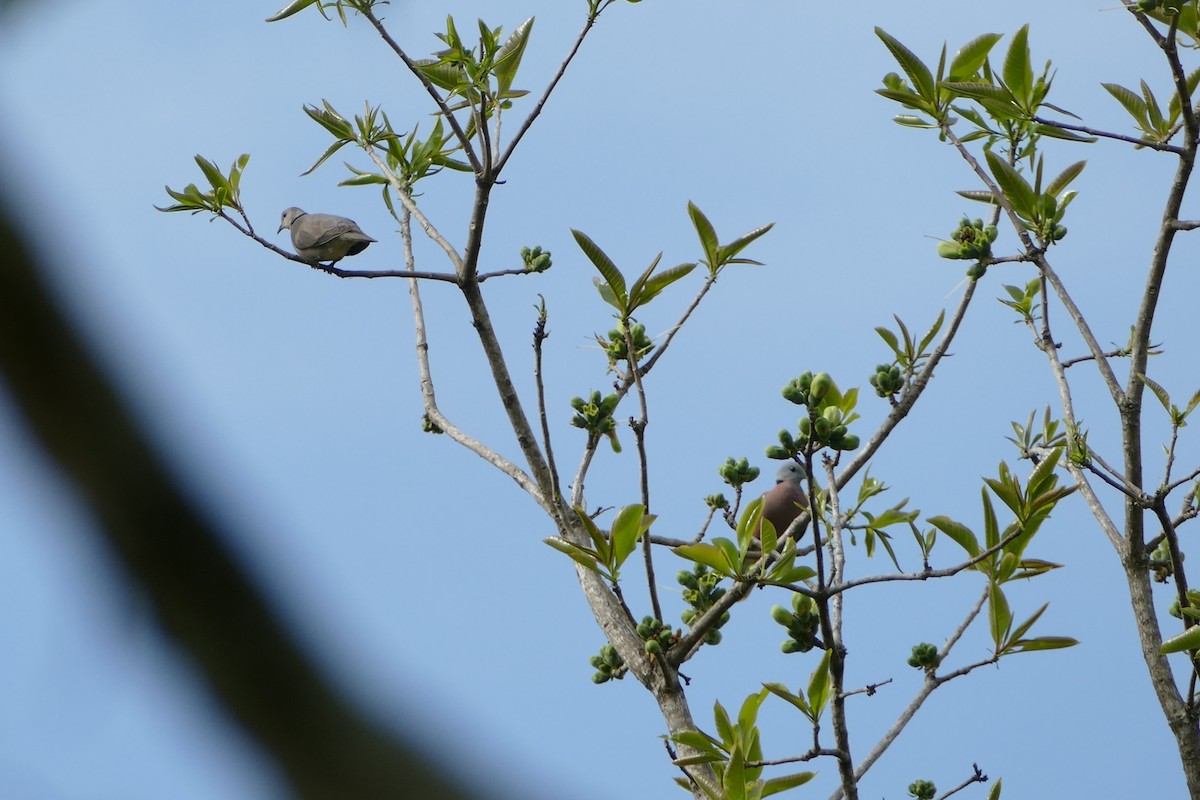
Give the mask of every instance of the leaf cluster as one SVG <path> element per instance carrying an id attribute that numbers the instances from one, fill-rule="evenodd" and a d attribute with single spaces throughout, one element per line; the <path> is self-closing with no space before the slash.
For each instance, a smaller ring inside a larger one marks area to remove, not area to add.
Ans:
<path id="1" fill-rule="evenodd" d="M 250 158 L 249 154 L 243 154 L 234 161 L 227 175 L 222 173 L 214 163 L 197 154 L 194 158 L 210 185 L 209 191 L 203 192 L 194 184 L 189 184 L 181 191 L 175 191 L 168 186 L 164 187 L 167 194 L 175 200 L 176 204 L 165 207 L 154 206 L 158 210 L 164 212 L 178 212 L 185 211 L 195 214 L 206 210 L 218 216 L 227 207 L 242 213 L 240 190 L 240 182 L 242 174 Z"/>

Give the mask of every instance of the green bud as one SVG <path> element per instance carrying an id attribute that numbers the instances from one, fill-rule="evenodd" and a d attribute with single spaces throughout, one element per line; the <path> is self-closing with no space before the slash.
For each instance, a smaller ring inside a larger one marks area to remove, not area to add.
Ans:
<path id="1" fill-rule="evenodd" d="M 819 401 L 823 399 L 833 385 L 832 379 L 826 372 L 822 372 L 815 375 L 812 379 L 809 395 L 812 400 Z"/>
<path id="2" fill-rule="evenodd" d="M 939 257 L 946 259 L 958 259 L 961 257 L 959 253 L 959 243 L 951 241 L 943 241 L 938 243 L 937 248 L 937 253 Z"/>
<path id="3" fill-rule="evenodd" d="M 782 625 L 787 626 L 793 621 L 793 615 L 785 609 L 778 605 L 774 605 L 770 611 L 771 616 L 773 620 Z"/>
<path id="4" fill-rule="evenodd" d="M 853 434 L 847 434 L 842 439 L 837 449 L 844 451 L 852 451 L 857 449 L 860 444 L 860 437 Z"/>

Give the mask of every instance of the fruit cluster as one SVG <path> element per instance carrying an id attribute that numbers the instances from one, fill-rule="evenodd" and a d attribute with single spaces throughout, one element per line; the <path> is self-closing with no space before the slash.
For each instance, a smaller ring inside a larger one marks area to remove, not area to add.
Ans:
<path id="1" fill-rule="evenodd" d="M 692 571 L 682 570 L 677 575 L 677 580 L 684 588 L 682 598 L 691 606 L 681 612 L 681 620 L 689 626 L 713 606 L 726 592 L 725 588 L 718 585 L 721 577 L 702 564 L 697 563 Z M 704 634 L 704 642 L 712 646 L 720 643 L 722 636 L 719 630 L 731 617 L 727 610 L 712 627 Z"/>
<path id="2" fill-rule="evenodd" d="M 669 626 L 651 616 L 645 616 L 636 628 L 636 632 L 644 641 L 644 650 L 650 654 L 660 653 L 669 648 L 679 639 L 678 634 Z"/>
<path id="3" fill-rule="evenodd" d="M 598 671 L 592 677 L 593 683 L 600 684 L 614 679 L 623 679 L 625 668 L 625 663 L 612 645 L 607 643 L 600 648 L 599 653 L 590 659 L 590 665 Z"/>
<path id="4" fill-rule="evenodd" d="M 605 352 L 611 364 L 628 360 L 628 343 L 622 329 L 616 328 L 608 332 L 606 341 L 597 336 L 596 340 Z M 639 323 L 634 323 L 629 330 L 630 338 L 633 343 L 635 357 L 639 361 L 655 347 L 652 340 L 647 336 L 645 326 Z"/>
<path id="5" fill-rule="evenodd" d="M 543 272 L 547 270 L 552 266 L 550 251 L 544 251 L 539 245 L 532 248 L 526 247 L 522 247 L 520 253 L 525 270 L 529 272 Z"/>
<path id="6" fill-rule="evenodd" d="M 923 669 L 928 672 L 932 672 L 939 665 L 941 660 L 936 647 L 932 644 L 928 643 L 922 643 L 912 647 L 912 654 L 907 663 L 911 666 L 917 669 Z"/>
<path id="7" fill-rule="evenodd" d="M 869 378 L 869 382 L 874 388 L 879 397 L 890 397 L 900 392 L 904 385 L 904 378 L 899 366 L 895 364 L 891 365 L 883 364 L 877 366 L 874 374 Z"/>
<path id="8" fill-rule="evenodd" d="M 571 421 L 571 425 L 583 429 L 596 436 L 605 435 L 609 436 L 614 452 L 620 452 L 620 446 L 617 440 L 615 431 L 616 425 L 613 415 L 620 398 L 615 393 L 603 397 L 598 390 L 594 390 L 588 399 L 576 397 L 570 401 L 571 406 L 576 412 Z"/>
<path id="9" fill-rule="evenodd" d="M 860 445 L 859 437 L 848 432 L 849 415 L 839 404 L 842 398 L 830 376 L 824 372 L 814 374 L 807 371 L 783 387 L 782 394 L 788 401 L 807 407 L 809 414 L 800 418 L 798 425 L 799 436 L 794 438 L 786 430 L 779 433 L 780 445 L 767 448 L 767 457 L 775 459 L 787 459 L 805 451 L 825 447 L 841 451 L 852 451 Z"/>
<path id="10" fill-rule="evenodd" d="M 778 605 L 772 606 L 771 615 L 774 620 L 787 629 L 789 638 L 781 644 L 781 650 L 785 653 L 808 652 L 817 643 L 816 632 L 819 626 L 819 615 L 814 601 L 808 596 L 796 593 L 793 598 L 794 611 L 790 612 Z"/>

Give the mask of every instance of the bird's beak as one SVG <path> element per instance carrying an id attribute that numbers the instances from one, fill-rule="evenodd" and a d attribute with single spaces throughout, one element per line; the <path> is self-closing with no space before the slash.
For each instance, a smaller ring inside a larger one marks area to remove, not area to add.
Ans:
<path id="1" fill-rule="evenodd" d="M 282 232 L 284 229 L 284 227 L 282 223 L 281 224 L 277 230 L 277 234 Z"/>

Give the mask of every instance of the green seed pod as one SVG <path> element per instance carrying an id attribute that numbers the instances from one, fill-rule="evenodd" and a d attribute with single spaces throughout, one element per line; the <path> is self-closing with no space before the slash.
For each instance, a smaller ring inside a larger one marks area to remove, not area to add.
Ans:
<path id="1" fill-rule="evenodd" d="M 853 434 L 848 434 L 843 437 L 838 447 L 839 450 L 846 451 L 852 451 L 857 449 L 860 444 L 860 437 Z"/>
<path id="2" fill-rule="evenodd" d="M 778 605 L 774 605 L 770 611 L 771 616 L 773 620 L 782 625 L 787 626 L 793 621 L 793 615 L 785 609 Z"/>
<path id="3" fill-rule="evenodd" d="M 821 441 L 826 441 L 832 428 L 827 418 L 823 417 L 817 417 L 814 423 L 814 427 L 816 435 Z"/>
<path id="4" fill-rule="evenodd" d="M 811 434 L 811 420 L 807 417 L 801 417 L 798 422 L 798 429 L 801 435 L 808 436 Z"/>
<path id="5" fill-rule="evenodd" d="M 720 643 L 722 639 L 722 634 L 717 629 L 711 629 L 705 633 L 703 639 L 706 644 L 712 645 L 716 645 Z"/>
<path id="6" fill-rule="evenodd" d="M 790 639 L 784 641 L 781 645 L 782 652 L 788 654 L 800 652 L 805 652 L 804 648 L 796 641 Z"/>
<path id="7" fill-rule="evenodd" d="M 958 242 L 948 241 L 938 242 L 937 249 L 937 253 L 939 257 L 947 259 L 960 259 Z"/>
<path id="8" fill-rule="evenodd" d="M 966 276 L 973 280 L 977 280 L 982 277 L 986 272 L 987 266 L 982 262 L 977 262 L 967 269 Z"/>
<path id="9" fill-rule="evenodd" d="M 818 401 L 822 400 L 828 392 L 833 386 L 832 378 L 825 372 L 821 372 L 814 376 L 809 390 L 809 394 L 811 399 Z"/>

